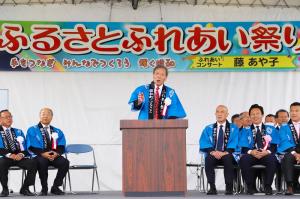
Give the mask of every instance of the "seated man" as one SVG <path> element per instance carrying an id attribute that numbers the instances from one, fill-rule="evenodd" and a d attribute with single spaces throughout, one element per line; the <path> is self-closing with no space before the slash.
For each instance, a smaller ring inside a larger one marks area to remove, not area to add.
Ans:
<path id="1" fill-rule="evenodd" d="M 168 75 L 168 69 L 163 66 L 156 66 L 153 71 L 153 81 L 149 84 L 140 86 L 132 93 L 129 102 L 130 106 L 131 104 L 131 109 L 135 111 L 140 111 L 138 118 L 139 120 L 158 119 L 168 119 L 185 118 L 186 114 L 182 105 L 174 89 L 171 88 L 165 85 L 164 84 L 167 79 Z"/>
<path id="2" fill-rule="evenodd" d="M 258 105 L 259 104 L 255 104 L 250 107 L 249 112 L 252 123 L 250 127 L 243 128 L 241 132 L 241 136 L 239 140 L 239 146 L 241 146 L 242 154 L 240 160 L 240 165 L 243 178 L 245 180 L 247 187 L 247 193 L 252 195 L 255 191 L 255 172 L 252 168 L 253 165 L 259 164 L 263 165 L 268 168 L 263 171 L 265 174 L 265 184 L 264 186 L 266 195 L 272 195 L 272 189 L 271 187 L 273 180 L 278 164 L 278 162 L 275 155 L 277 151 L 277 145 L 279 141 L 278 131 L 272 126 L 264 125 L 262 122 L 264 112 L 263 107 Z"/>
<path id="3" fill-rule="evenodd" d="M 51 109 L 47 108 L 43 108 L 40 112 L 40 122 L 36 125 L 29 128 L 27 132 L 26 142 L 29 150 L 31 152 L 36 156 L 35 158 L 38 163 L 38 168 L 39 176 L 41 181 L 42 189 L 40 195 L 47 195 L 48 189 L 47 178 L 48 180 L 48 167 L 49 165 L 53 166 L 58 169 L 58 171 L 52 187 L 50 192 L 56 195 L 62 195 L 65 193 L 58 188 L 63 185 L 63 179 L 64 179 L 69 169 L 69 161 L 62 156 L 65 150 L 66 142 L 63 132 L 59 129 L 50 125 L 53 117 L 53 113 Z"/>
<path id="4" fill-rule="evenodd" d="M 281 154 L 285 154 L 281 162 L 282 170 L 285 180 L 287 184 L 287 190 L 286 195 L 292 195 L 296 192 L 300 192 L 299 186 L 299 182 L 298 182 L 300 171 L 294 168 L 294 164 L 300 164 L 300 102 L 295 102 L 290 105 L 290 119 L 287 123 L 283 123 L 279 131 L 280 141 L 278 151 Z"/>
<path id="5" fill-rule="evenodd" d="M 206 193 L 209 195 L 213 195 L 217 194 L 215 183 L 215 170 L 214 170 L 217 165 L 224 165 L 224 173 L 226 188 L 226 192 L 225 194 L 229 195 L 233 194 L 234 165 L 236 164 L 235 160 L 232 153 L 238 148 L 238 134 L 239 130 L 237 126 L 228 122 L 227 119 L 228 115 L 228 111 L 227 107 L 223 105 L 219 105 L 216 109 L 216 114 L 215 112 L 217 122 L 206 126 L 202 133 L 199 141 L 200 147 L 200 151 L 205 152 L 205 170 L 208 182 L 210 185 L 210 190 Z"/>
<path id="6" fill-rule="evenodd" d="M 289 112 L 286 110 L 284 109 L 280 109 L 276 112 L 275 116 L 277 125 L 276 123 L 276 128 L 279 132 L 280 127 L 284 124 L 288 123 L 289 121 Z"/>
<path id="7" fill-rule="evenodd" d="M 22 130 L 15 128 L 11 127 L 13 120 L 11 113 L 7 110 L 2 110 L 0 113 L 1 126 L 0 127 L 1 136 L 0 141 L 0 179 L 3 190 L 2 189 L 1 197 L 5 197 L 9 195 L 8 184 L 7 186 L 8 180 L 8 171 L 11 166 L 18 166 L 23 169 L 27 170 L 27 175 L 20 191 L 20 194 L 28 196 L 33 196 L 36 194 L 31 193 L 28 186 L 34 185 L 37 169 L 37 163 L 35 159 L 30 159 L 29 153 L 26 151 L 25 137 Z"/>

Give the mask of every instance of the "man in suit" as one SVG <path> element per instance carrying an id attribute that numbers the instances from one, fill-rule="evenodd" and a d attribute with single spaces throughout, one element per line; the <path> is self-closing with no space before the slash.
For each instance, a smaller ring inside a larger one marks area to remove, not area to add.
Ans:
<path id="1" fill-rule="evenodd" d="M 235 124 L 238 128 L 241 128 L 242 126 L 241 120 L 240 119 L 239 114 L 234 114 L 231 118 L 231 123 Z"/>
<path id="2" fill-rule="evenodd" d="M 216 195 L 217 193 L 215 182 L 215 170 L 214 170 L 217 165 L 224 165 L 224 173 L 226 188 L 226 195 L 232 195 L 233 193 L 234 166 L 236 163 L 233 154 L 237 148 L 238 142 L 238 135 L 239 129 L 235 124 L 229 123 L 227 119 L 228 115 L 228 108 L 223 105 L 217 106 L 215 114 L 216 118 L 216 122 L 205 127 L 200 137 L 199 143 L 200 145 L 200 151 L 204 152 L 205 156 L 205 170 L 210 189 L 207 193 L 209 195 Z"/>
<path id="3" fill-rule="evenodd" d="M 276 116 L 272 114 L 269 114 L 265 116 L 265 124 L 273 126 L 277 125 L 276 124 Z"/>
<path id="4" fill-rule="evenodd" d="M 0 178 L 1 184 L 3 189 L 1 193 L 1 197 L 5 197 L 9 195 L 8 184 L 7 186 L 8 180 L 8 171 L 11 166 L 18 166 L 23 169 L 27 170 L 27 175 L 23 184 L 20 190 L 20 194 L 27 196 L 32 196 L 36 195 L 29 191 L 29 186 L 34 185 L 37 169 L 37 163 L 35 159 L 31 159 L 29 154 L 26 149 L 25 137 L 23 132 L 19 129 L 12 127 L 13 118 L 9 110 L 2 110 L 0 113 L 1 126 L 0 127 L 1 136 L 0 141 Z"/>
<path id="5" fill-rule="evenodd" d="M 282 124 L 279 131 L 280 141 L 278 151 L 281 154 L 285 154 L 281 162 L 282 167 L 282 171 L 284 175 L 287 186 L 287 190 L 286 195 L 292 195 L 300 190 L 299 188 L 299 184 L 298 180 L 299 176 L 299 171 L 293 167 L 296 164 L 300 164 L 300 102 L 295 102 L 290 105 L 290 119 L 288 123 Z"/>
<path id="6" fill-rule="evenodd" d="M 249 112 L 247 111 L 240 113 L 239 117 L 241 122 L 241 125 L 240 130 L 243 130 L 241 129 L 249 126 L 252 124 L 251 118 L 250 120 Z"/>
<path id="7" fill-rule="evenodd" d="M 275 117 L 276 123 L 275 128 L 279 131 L 282 125 L 288 123 L 289 119 L 289 112 L 287 110 L 283 109 L 278 109 L 280 110 L 276 111 Z M 277 182 L 277 189 L 281 194 L 282 190 L 282 168 L 280 161 L 278 164 L 278 168 L 276 172 Z"/>
<path id="8" fill-rule="evenodd" d="M 263 107 L 258 105 L 259 104 L 255 104 L 250 107 L 249 112 L 252 123 L 250 127 L 243 128 L 241 132 L 241 136 L 239 141 L 239 145 L 242 149 L 241 148 L 242 153 L 240 161 L 240 165 L 242 173 L 243 179 L 245 180 L 247 187 L 247 194 L 254 194 L 255 190 L 255 172 L 251 167 L 256 164 L 262 164 L 268 168 L 263 171 L 265 174 L 265 182 L 264 186 L 266 195 L 272 195 L 272 189 L 271 187 L 275 173 L 277 168 L 278 162 L 275 155 L 277 151 L 277 145 L 279 141 L 278 131 L 272 126 L 266 125 L 262 123 L 264 112 Z"/>
<path id="9" fill-rule="evenodd" d="M 50 124 L 52 120 L 53 116 L 53 111 L 49 108 L 43 108 L 40 112 L 40 122 L 36 125 L 33 126 L 28 129 L 26 139 L 27 146 L 29 151 L 33 153 L 38 163 L 38 168 L 39 176 L 41 181 L 42 189 L 40 195 L 47 195 L 48 191 L 48 186 L 47 182 L 48 176 L 48 167 L 49 165 L 53 166 L 58 169 L 58 171 L 52 187 L 50 192 L 56 195 L 62 195 L 65 193 L 58 188 L 63 185 L 63 181 L 69 169 L 69 161 L 61 155 L 65 152 L 66 140 L 64 134 L 61 130 L 51 125 Z"/>
<path id="10" fill-rule="evenodd" d="M 165 85 L 164 84 L 167 79 L 168 75 L 168 69 L 163 66 L 156 66 L 153 71 L 153 81 L 149 84 L 143 85 L 138 87 L 131 95 L 129 102 L 133 111 L 139 111 L 138 119 L 142 120 L 155 119 L 168 119 L 185 118 L 186 114 L 182 105 L 174 89 L 171 88 Z"/>
<path id="11" fill-rule="evenodd" d="M 275 115 L 276 123 L 276 129 L 279 130 L 282 125 L 283 124 L 288 123 L 289 119 L 289 114 L 287 110 L 283 109 L 279 109 L 276 113 Z"/>

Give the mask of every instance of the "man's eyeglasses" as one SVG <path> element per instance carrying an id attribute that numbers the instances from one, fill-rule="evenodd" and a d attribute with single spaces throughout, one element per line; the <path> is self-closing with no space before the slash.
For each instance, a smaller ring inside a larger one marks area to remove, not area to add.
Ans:
<path id="1" fill-rule="evenodd" d="M 2 117 L 0 118 L 8 119 L 12 119 L 14 117 L 12 116 L 4 116 L 6 117 Z"/>

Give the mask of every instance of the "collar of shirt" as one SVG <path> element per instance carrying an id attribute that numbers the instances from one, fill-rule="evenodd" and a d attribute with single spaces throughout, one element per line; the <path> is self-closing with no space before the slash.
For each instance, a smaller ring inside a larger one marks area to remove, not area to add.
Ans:
<path id="1" fill-rule="evenodd" d="M 260 132 L 262 129 L 262 123 L 258 124 L 254 124 L 253 123 L 255 130 L 257 130 L 257 126 L 259 126 Z"/>
<path id="2" fill-rule="evenodd" d="M 293 125 L 296 127 L 294 128 L 299 127 L 300 123 L 300 122 L 293 122 Z"/>
<path id="3" fill-rule="evenodd" d="M 222 125 L 222 127 L 223 131 L 224 131 L 226 124 L 226 122 L 224 122 L 221 124 L 218 122 L 217 123 L 217 127 L 219 131 L 221 125 Z"/>
<path id="4" fill-rule="evenodd" d="M 7 128 L 3 126 L 2 125 L 4 132 L 8 129 L 10 133 L 11 130 L 11 127 Z"/>
<path id="5" fill-rule="evenodd" d="M 300 129 L 300 123 L 298 122 L 293 122 L 293 124 L 296 130 L 297 134 L 299 134 L 300 132 L 299 133 Z"/>
<path id="6" fill-rule="evenodd" d="M 49 130 L 50 127 L 51 126 L 47 125 L 42 124 L 43 128 L 47 127 Z"/>
<path id="7" fill-rule="evenodd" d="M 47 127 L 48 138 L 49 137 L 51 140 L 51 136 L 50 127 L 51 126 L 42 124 L 43 128 Z"/>
<path id="8" fill-rule="evenodd" d="M 160 87 L 159 85 L 159 90 L 158 91 L 160 96 L 161 94 L 163 85 L 161 85 Z M 155 93 L 156 91 L 156 90 L 158 86 L 156 84 L 155 86 Z"/>

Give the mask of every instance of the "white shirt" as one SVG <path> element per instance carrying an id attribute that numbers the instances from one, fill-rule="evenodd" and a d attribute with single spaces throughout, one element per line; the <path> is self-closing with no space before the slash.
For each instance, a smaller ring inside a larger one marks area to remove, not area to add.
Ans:
<path id="1" fill-rule="evenodd" d="M 293 122 L 293 124 L 296 130 L 298 137 L 299 139 L 300 127 L 300 122 Z"/>
<path id="2" fill-rule="evenodd" d="M 7 128 L 3 126 L 2 126 L 5 133 L 6 135 L 6 131 L 8 128 L 9 132 L 9 136 L 10 136 L 12 140 L 14 140 L 12 136 L 11 129 L 11 127 Z M 8 153 L 7 155 L 6 153 L 6 157 L 9 158 L 11 154 L 12 153 Z M 24 158 L 24 155 L 23 156 Z"/>
<path id="3" fill-rule="evenodd" d="M 253 124 L 256 132 L 257 134 L 257 125 L 259 128 L 260 132 L 262 132 L 262 123 L 258 124 Z M 248 150 L 247 154 L 248 153 L 249 155 L 252 151 L 253 150 Z M 270 150 L 266 150 L 270 153 L 271 155 L 271 151 Z"/>
<path id="4" fill-rule="evenodd" d="M 225 130 L 226 122 L 225 122 L 221 124 L 217 122 L 217 132 L 216 139 L 217 137 L 216 143 L 218 143 L 219 130 L 220 130 L 222 124 L 223 135 L 223 139 L 224 138 Z"/>
<path id="5" fill-rule="evenodd" d="M 11 131 L 11 127 L 7 128 L 3 126 L 3 129 L 6 135 L 6 131 L 8 128 L 9 132 L 9 135 L 13 141 L 14 139 L 12 137 Z"/>
<path id="6" fill-rule="evenodd" d="M 49 126 L 42 124 L 43 128 L 47 127 L 48 137 L 51 141 L 51 137 L 50 126 L 48 125 Z"/>
<path id="7" fill-rule="evenodd" d="M 299 139 L 300 127 L 300 122 L 293 122 L 293 124 L 296 130 L 298 137 Z M 295 151 L 291 151 L 291 154 L 295 154 L 296 152 Z"/>
<path id="8" fill-rule="evenodd" d="M 262 123 L 259 124 L 253 124 L 255 128 L 255 129 L 257 133 L 257 126 L 259 126 L 260 133 L 262 130 Z"/>
<path id="9" fill-rule="evenodd" d="M 225 122 L 221 124 L 217 122 L 217 138 L 218 138 L 220 127 L 221 129 L 221 125 L 222 125 L 223 135 L 225 134 L 225 130 L 226 122 Z"/>
<path id="10" fill-rule="evenodd" d="M 4 126 L 2 126 L 5 132 L 8 128 L 9 130 L 10 133 L 10 128 L 12 127 L 7 128 Z"/>
<path id="11" fill-rule="evenodd" d="M 158 89 L 159 95 L 160 97 L 161 95 L 163 85 L 162 85 L 160 86 L 159 87 L 159 91 Z M 159 86 L 155 85 L 154 94 L 155 95 L 157 87 Z"/>

